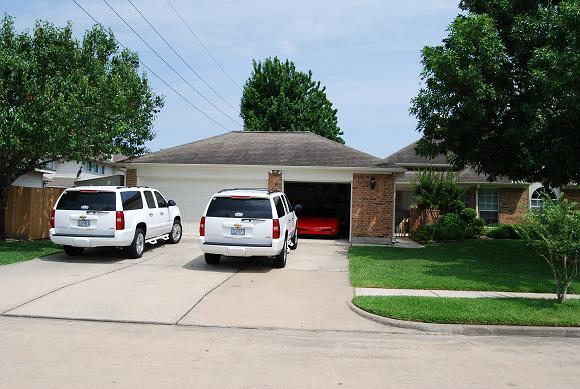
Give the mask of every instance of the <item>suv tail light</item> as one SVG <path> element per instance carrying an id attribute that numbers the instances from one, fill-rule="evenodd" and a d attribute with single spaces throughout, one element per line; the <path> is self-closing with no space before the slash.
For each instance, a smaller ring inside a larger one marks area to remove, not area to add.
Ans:
<path id="1" fill-rule="evenodd" d="M 51 210 L 50 219 L 50 228 L 55 228 L 55 210 L 53 210 L 55 209 Z"/>
<path id="2" fill-rule="evenodd" d="M 274 219 L 273 222 L 273 227 L 272 238 L 275 239 L 279 239 L 280 237 L 280 226 L 279 219 Z"/>
<path id="3" fill-rule="evenodd" d="M 201 237 L 205 236 L 205 217 L 204 215 L 201 219 L 199 229 L 200 238 Z"/>
<path id="4" fill-rule="evenodd" d="M 124 213 L 123 211 L 116 211 L 116 220 L 115 229 L 118 230 L 124 230 L 125 226 L 125 222 Z"/>

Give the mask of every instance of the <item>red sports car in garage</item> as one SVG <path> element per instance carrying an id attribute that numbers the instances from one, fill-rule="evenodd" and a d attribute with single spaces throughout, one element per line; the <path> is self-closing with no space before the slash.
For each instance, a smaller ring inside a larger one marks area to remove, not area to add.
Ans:
<path id="1" fill-rule="evenodd" d="M 308 208 L 305 212 L 301 212 L 298 216 L 298 235 L 314 235 L 335 236 L 339 236 L 341 222 L 340 218 L 334 216 L 334 212 L 331 210 L 326 208 L 318 209 Z"/>

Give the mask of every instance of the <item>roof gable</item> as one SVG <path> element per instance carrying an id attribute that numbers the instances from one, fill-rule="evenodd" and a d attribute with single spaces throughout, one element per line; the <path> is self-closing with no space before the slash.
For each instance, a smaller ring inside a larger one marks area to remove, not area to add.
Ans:
<path id="1" fill-rule="evenodd" d="M 414 166 L 417 165 L 450 165 L 449 163 L 443 155 L 439 155 L 434 158 L 429 158 L 420 156 L 416 153 L 415 148 L 418 142 L 416 141 L 391 154 L 383 160 L 388 163 L 391 163 L 403 166 L 408 165 Z"/>

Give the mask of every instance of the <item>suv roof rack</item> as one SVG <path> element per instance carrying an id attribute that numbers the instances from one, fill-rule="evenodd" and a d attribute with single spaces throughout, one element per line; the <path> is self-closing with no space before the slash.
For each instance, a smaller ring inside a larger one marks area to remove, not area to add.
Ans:
<path id="1" fill-rule="evenodd" d="M 226 188 L 218 191 L 218 193 L 220 193 L 228 191 L 234 191 L 247 190 L 260 191 L 264 191 L 268 193 L 274 193 L 266 188 Z"/>

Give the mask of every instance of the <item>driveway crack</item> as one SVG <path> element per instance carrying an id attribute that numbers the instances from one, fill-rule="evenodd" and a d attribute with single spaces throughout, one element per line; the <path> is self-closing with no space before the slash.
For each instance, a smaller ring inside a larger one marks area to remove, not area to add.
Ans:
<path id="1" fill-rule="evenodd" d="M 207 291 L 207 292 L 203 294 L 201 298 L 197 301 L 182 315 L 179 318 L 175 323 L 177 325 L 183 320 L 185 316 L 186 316 L 195 308 L 211 293 L 224 284 L 248 266 L 250 262 L 249 261 L 244 264 L 244 265 L 240 267 L 234 272 L 229 276 L 226 278 L 221 282 Z"/>
<path id="2" fill-rule="evenodd" d="M 26 305 L 50 295 L 57 292 L 69 287 L 77 285 L 84 282 L 89 281 L 96 278 L 114 273 L 143 263 L 153 259 L 163 254 L 164 253 L 160 253 L 149 258 L 133 263 L 127 265 L 116 269 L 80 280 L 61 286 L 55 289 L 36 297 L 22 303 L 14 307 L 12 307 L 0 313 L 0 316 L 9 315 L 10 312 L 22 307 Z"/>

